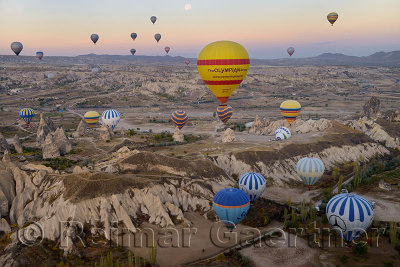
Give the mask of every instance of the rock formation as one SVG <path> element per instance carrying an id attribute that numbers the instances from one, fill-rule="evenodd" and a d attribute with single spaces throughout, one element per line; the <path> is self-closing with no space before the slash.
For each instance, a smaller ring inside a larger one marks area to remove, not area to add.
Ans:
<path id="1" fill-rule="evenodd" d="M 20 141 L 18 134 L 16 134 L 13 139 L 13 144 L 15 149 L 17 153 L 23 153 L 23 149 L 21 144 Z"/>
<path id="2" fill-rule="evenodd" d="M 184 140 L 184 136 L 178 127 L 176 127 L 174 132 L 173 137 L 174 141 L 179 142 L 183 142 Z"/>
<path id="3" fill-rule="evenodd" d="M 254 122 L 250 128 L 249 131 L 250 134 L 262 134 L 263 129 L 269 125 L 269 120 L 265 119 L 264 120 L 264 121 L 261 120 L 257 114 Z"/>
<path id="4" fill-rule="evenodd" d="M 395 110 L 388 110 L 390 111 L 386 111 L 383 115 L 384 118 L 390 122 L 400 122 L 400 115 L 399 111 Z"/>
<path id="5" fill-rule="evenodd" d="M 364 116 L 368 118 L 376 118 L 380 110 L 380 100 L 376 97 L 373 96 L 365 103 L 363 107 L 362 116 Z"/>
<path id="6" fill-rule="evenodd" d="M 72 146 L 62 127 L 59 127 L 55 132 L 53 138 L 55 144 L 58 148 L 61 155 L 64 155 L 68 153 L 72 150 Z"/>
<path id="7" fill-rule="evenodd" d="M 60 156 L 60 151 L 57 145 L 55 144 L 54 139 L 52 134 L 48 134 L 43 145 L 42 146 L 42 153 L 43 159 L 45 159 L 56 158 Z"/>
<path id="8" fill-rule="evenodd" d="M 83 136 L 85 134 L 87 126 L 86 122 L 83 120 L 81 120 L 76 130 L 72 135 L 75 139 L 76 138 Z"/>
<path id="9" fill-rule="evenodd" d="M 9 152 L 10 151 L 6 150 L 4 152 L 2 161 L 5 162 L 7 162 L 11 161 L 10 154 L 9 156 Z"/>
<path id="10" fill-rule="evenodd" d="M 222 139 L 222 143 L 226 143 L 235 141 L 235 134 L 233 130 L 229 128 L 227 128 L 223 134 Z"/>
<path id="11" fill-rule="evenodd" d="M 8 152 L 10 148 L 8 143 L 3 135 L 0 132 L 0 152 L 5 152 L 7 150 Z"/>
<path id="12" fill-rule="evenodd" d="M 101 139 L 104 140 L 109 140 L 114 134 L 111 128 L 108 127 L 104 125 L 102 125 L 102 127 L 100 129 L 99 134 Z"/>
<path id="13" fill-rule="evenodd" d="M 55 131 L 55 128 L 53 123 L 49 118 L 45 118 L 43 117 L 43 113 L 41 113 L 40 116 L 40 121 L 37 132 L 36 142 L 37 146 L 41 147 L 45 142 L 47 135 Z"/>

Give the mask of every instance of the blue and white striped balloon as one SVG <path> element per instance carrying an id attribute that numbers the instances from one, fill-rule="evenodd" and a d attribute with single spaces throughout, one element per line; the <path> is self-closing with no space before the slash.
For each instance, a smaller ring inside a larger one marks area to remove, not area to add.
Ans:
<path id="1" fill-rule="evenodd" d="M 328 220 L 331 225 L 344 241 L 351 242 L 361 234 L 363 234 L 371 224 L 373 220 L 374 214 L 372 205 L 364 198 L 354 193 L 342 193 L 331 198 L 327 205 L 326 210 Z"/>
<path id="2" fill-rule="evenodd" d="M 102 115 L 101 120 L 102 118 L 102 122 L 105 126 L 110 127 L 113 129 L 114 129 L 119 122 L 120 120 L 120 114 L 117 110 L 111 109 L 103 112 Z"/>
<path id="3" fill-rule="evenodd" d="M 325 167 L 323 163 L 320 159 L 312 157 L 304 157 L 298 161 L 296 168 L 297 172 L 301 179 L 306 185 L 306 186 L 310 188 L 313 185 L 321 178 L 324 173 Z"/>
<path id="4" fill-rule="evenodd" d="M 266 180 L 261 174 L 254 172 L 250 172 L 244 174 L 240 177 L 238 185 L 240 189 L 244 191 L 248 196 L 251 202 L 254 202 L 257 198 L 261 196 L 264 191 L 266 187 Z"/>
<path id="5" fill-rule="evenodd" d="M 291 137 L 291 133 L 289 129 L 285 127 L 279 127 L 275 132 L 276 139 L 278 140 L 285 139 L 289 139 Z M 283 139 L 282 137 L 283 135 Z"/>

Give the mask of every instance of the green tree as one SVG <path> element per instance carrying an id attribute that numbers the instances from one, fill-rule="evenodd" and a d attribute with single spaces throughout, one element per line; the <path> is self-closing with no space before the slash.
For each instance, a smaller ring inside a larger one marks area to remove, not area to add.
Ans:
<path id="1" fill-rule="evenodd" d="M 396 246 L 397 242 L 397 223 L 393 221 L 391 221 L 390 224 L 390 228 L 389 233 L 391 246 L 394 247 Z"/>
<path id="2" fill-rule="evenodd" d="M 340 193 L 342 189 L 343 179 L 344 179 L 343 175 L 340 175 L 339 180 L 337 185 L 338 191 L 338 193 Z"/>

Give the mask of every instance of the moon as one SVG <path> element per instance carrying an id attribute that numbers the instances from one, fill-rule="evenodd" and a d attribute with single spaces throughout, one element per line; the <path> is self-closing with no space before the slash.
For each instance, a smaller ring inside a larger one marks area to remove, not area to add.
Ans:
<path id="1" fill-rule="evenodd" d="M 187 11 L 191 9 L 191 4 L 187 3 L 186 5 L 185 3 L 185 10 Z"/>

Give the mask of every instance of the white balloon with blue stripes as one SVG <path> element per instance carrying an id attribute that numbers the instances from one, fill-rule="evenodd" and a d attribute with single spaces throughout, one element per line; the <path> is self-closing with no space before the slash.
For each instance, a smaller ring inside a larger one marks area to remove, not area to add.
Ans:
<path id="1" fill-rule="evenodd" d="M 120 114 L 117 110 L 111 109 L 103 112 L 101 117 L 103 125 L 110 127 L 113 129 L 116 127 L 120 120 Z"/>
<path id="2" fill-rule="evenodd" d="M 248 196 L 251 202 L 254 202 L 257 198 L 261 196 L 264 191 L 266 187 L 266 180 L 261 174 L 254 172 L 250 172 L 243 174 L 239 179 L 238 185 L 240 189 L 244 191 Z"/>
<path id="3" fill-rule="evenodd" d="M 370 202 L 363 197 L 353 193 L 342 193 L 331 198 L 327 205 L 326 210 L 328 220 L 330 224 L 345 242 L 351 242 L 359 236 L 364 234 L 373 221 L 374 214 L 373 207 Z"/>
<path id="4" fill-rule="evenodd" d="M 305 157 L 301 159 L 300 159 L 297 164 L 296 169 L 297 172 L 303 182 L 307 187 L 311 187 L 313 185 L 321 178 L 324 173 L 325 167 L 323 163 L 320 159 L 312 157 Z"/>
<path id="5" fill-rule="evenodd" d="M 275 135 L 277 140 L 288 139 L 291 137 L 291 133 L 289 129 L 287 128 L 282 126 L 282 127 L 277 128 L 276 132 L 275 130 Z"/>

